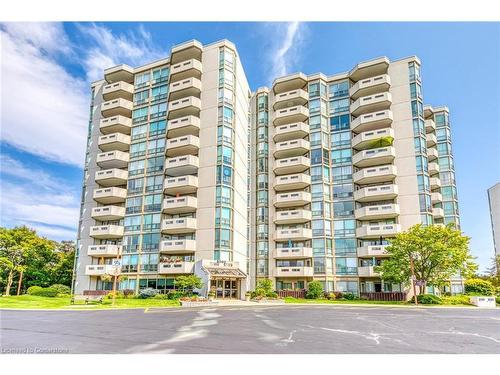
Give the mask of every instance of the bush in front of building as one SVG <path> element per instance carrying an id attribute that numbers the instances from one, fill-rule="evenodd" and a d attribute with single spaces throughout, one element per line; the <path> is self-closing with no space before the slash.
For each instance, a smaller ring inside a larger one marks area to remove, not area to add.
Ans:
<path id="1" fill-rule="evenodd" d="M 43 288 L 39 286 L 32 286 L 27 289 L 27 294 L 30 295 L 37 295 Z"/>
<path id="2" fill-rule="evenodd" d="M 322 297 L 323 295 L 323 288 L 320 282 L 315 280 L 308 283 L 308 287 L 306 295 L 307 300 L 308 299 L 318 299 Z"/>
<path id="3" fill-rule="evenodd" d="M 253 292 L 250 293 L 251 299 L 258 299 L 269 298 L 274 299 L 278 298 L 278 294 L 273 290 L 273 284 L 272 280 L 268 279 L 263 279 L 258 282 L 256 288 Z"/>
<path id="4" fill-rule="evenodd" d="M 423 304 L 442 304 L 442 302 L 441 298 L 435 295 L 429 294 L 420 294 L 422 295 L 418 295 L 417 298 L 418 303 Z M 415 302 L 414 297 L 412 297 L 412 299 L 408 302 L 413 303 Z"/>
<path id="5" fill-rule="evenodd" d="M 168 300 L 175 300 L 180 299 L 180 298 L 185 296 L 187 294 L 181 291 L 175 290 L 170 290 L 166 295 Z"/>
<path id="6" fill-rule="evenodd" d="M 28 289 L 28 294 L 33 295 L 31 296 L 50 297 L 57 297 L 59 293 L 58 293 L 57 289 L 51 288 L 52 287 L 45 288 L 34 286 L 29 288 Z"/>
<path id="7" fill-rule="evenodd" d="M 152 288 L 144 288 L 146 289 L 141 289 L 139 292 L 138 298 L 145 299 L 155 297 L 158 293 L 158 291 Z"/>
<path id="8" fill-rule="evenodd" d="M 455 295 L 453 296 L 445 296 L 441 297 L 442 303 L 442 304 L 447 305 L 470 305 L 470 297 L 466 295 Z"/>
<path id="9" fill-rule="evenodd" d="M 135 294 L 134 290 L 130 289 L 126 289 L 122 290 L 122 291 L 124 298 L 127 298 L 134 295 Z"/>
<path id="10" fill-rule="evenodd" d="M 71 288 L 65 285 L 59 284 L 53 284 L 53 285 L 49 287 L 57 290 L 58 294 L 67 295 L 71 294 Z"/>
<path id="11" fill-rule="evenodd" d="M 342 299 L 347 300 L 358 300 L 359 298 L 359 297 L 352 293 L 344 293 L 342 297 Z"/>
<path id="12" fill-rule="evenodd" d="M 491 282 L 487 280 L 477 279 L 469 279 L 464 282 L 465 289 L 465 293 L 469 295 L 491 296 L 495 295 L 495 288 Z"/>

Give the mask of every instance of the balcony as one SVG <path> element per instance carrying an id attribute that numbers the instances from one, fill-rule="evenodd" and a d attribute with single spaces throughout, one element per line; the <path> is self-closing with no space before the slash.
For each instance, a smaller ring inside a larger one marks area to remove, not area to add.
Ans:
<path id="1" fill-rule="evenodd" d="M 350 109 L 352 115 L 355 116 L 389 109 L 392 103 L 392 97 L 390 93 L 384 92 L 385 93 L 376 94 L 362 97 L 358 98 L 355 102 L 351 104 Z"/>
<path id="2" fill-rule="evenodd" d="M 304 174 L 303 172 L 299 174 L 285 175 L 276 177 L 274 183 L 274 188 L 276 191 L 299 190 L 305 188 L 311 184 L 311 176 Z"/>
<path id="3" fill-rule="evenodd" d="M 350 126 L 352 131 L 357 133 L 376 130 L 384 128 L 391 126 L 393 120 L 393 116 L 392 111 L 388 110 L 382 110 L 384 111 L 379 111 L 362 115 L 358 117 L 352 121 Z"/>
<path id="4" fill-rule="evenodd" d="M 197 198 L 192 196 L 180 196 L 182 197 L 165 198 L 162 203 L 162 211 L 163 213 L 172 215 L 191 212 L 195 212 L 197 208 Z"/>
<path id="5" fill-rule="evenodd" d="M 432 161 L 437 159 L 439 156 L 438 152 L 436 148 L 429 148 L 428 147 L 427 152 L 428 161 Z"/>
<path id="6" fill-rule="evenodd" d="M 196 218 L 191 218 L 187 217 L 183 218 L 163 219 L 162 223 L 161 232 L 168 234 L 182 234 L 195 232 L 197 228 L 197 223 Z"/>
<path id="7" fill-rule="evenodd" d="M 162 240 L 160 243 L 160 247 L 159 251 L 162 253 L 181 254 L 188 253 L 192 253 L 196 251 L 196 240 L 180 239 L 178 240 Z"/>
<path id="8" fill-rule="evenodd" d="M 431 194 L 431 203 L 433 204 L 437 203 L 441 203 L 442 201 L 442 194 L 439 192 L 434 192 L 432 193 Z"/>
<path id="9" fill-rule="evenodd" d="M 114 168 L 115 169 L 109 169 L 98 171 L 96 171 L 95 176 L 95 182 L 102 186 L 108 187 L 111 186 L 119 186 L 127 184 L 128 175 L 128 171 Z"/>
<path id="10" fill-rule="evenodd" d="M 425 120 L 425 129 L 426 133 L 434 133 L 436 129 L 436 126 L 434 120 L 430 119 L 426 119 L 428 120 Z"/>
<path id="11" fill-rule="evenodd" d="M 184 97 L 193 96 L 199 98 L 202 88 L 202 84 L 200 80 L 196 78 L 192 77 L 183 80 L 171 83 L 169 89 L 169 101 L 174 101 L 180 99 Z"/>
<path id="12" fill-rule="evenodd" d="M 98 138 L 98 146 L 102 152 L 106 152 L 115 150 L 124 151 L 128 151 L 130 147 L 131 140 L 130 136 L 120 133 L 111 133 L 113 134 L 103 135 Z"/>
<path id="13" fill-rule="evenodd" d="M 296 157 L 275 160 L 274 173 L 277 175 L 291 174 L 296 173 L 300 173 L 306 171 L 310 166 L 310 158 L 302 156 L 298 156 Z"/>
<path id="14" fill-rule="evenodd" d="M 167 130 L 167 137 L 172 138 L 179 137 L 191 134 L 192 135 L 199 135 L 200 125 L 200 121 L 199 117 L 195 116 L 187 116 L 179 118 L 168 121 Z"/>
<path id="15" fill-rule="evenodd" d="M 119 274 L 121 273 L 121 269 L 108 264 L 103 264 L 105 265 L 87 265 L 85 268 L 85 275 L 88 276 L 95 276 L 112 275 Z"/>
<path id="16" fill-rule="evenodd" d="M 112 83 L 122 81 L 132 83 L 134 79 L 134 69 L 127 65 L 122 64 L 104 70 L 104 77 L 107 83 Z"/>
<path id="17" fill-rule="evenodd" d="M 432 147 L 436 146 L 437 142 L 437 140 L 436 135 L 432 133 L 428 133 L 427 135 L 426 133 L 426 146 L 428 147 Z"/>
<path id="18" fill-rule="evenodd" d="M 193 273 L 194 271 L 194 262 L 174 262 L 170 263 L 159 263 L 158 268 L 158 274 L 186 274 Z"/>
<path id="19" fill-rule="evenodd" d="M 351 140 L 352 146 L 355 150 L 363 150 L 372 148 L 376 147 L 387 146 L 391 144 L 394 137 L 394 132 L 392 128 L 385 128 L 381 129 L 363 132 L 357 135 Z"/>
<path id="20" fill-rule="evenodd" d="M 101 245 L 92 245 L 88 246 L 87 253 L 88 256 L 97 257 L 116 257 L 120 255 L 122 251 L 122 246 L 118 245 L 110 244 L 105 244 Z"/>
<path id="21" fill-rule="evenodd" d="M 123 81 L 112 83 L 104 86 L 102 92 L 103 99 L 107 101 L 116 99 L 121 98 L 131 101 L 133 99 L 134 87 L 133 85 Z"/>
<path id="22" fill-rule="evenodd" d="M 131 101 L 125 99 L 119 98 L 112 100 L 106 101 L 101 104 L 101 113 L 103 117 L 124 116 L 130 118 L 132 113 L 133 105 Z"/>
<path id="23" fill-rule="evenodd" d="M 309 125 L 305 123 L 301 122 L 302 123 L 296 123 L 283 125 L 275 127 L 275 133 L 272 139 L 276 142 L 281 142 L 294 139 L 299 139 L 303 138 L 309 134 Z"/>
<path id="24" fill-rule="evenodd" d="M 201 80 L 202 70 L 203 72 L 202 64 L 199 60 L 195 59 L 190 59 L 175 64 L 170 66 L 170 78 L 169 76 L 170 83 L 176 82 L 182 80 L 193 77 Z"/>
<path id="25" fill-rule="evenodd" d="M 310 210 L 300 209 L 292 209 L 294 210 L 278 211 L 276 212 L 274 222 L 276 224 L 296 224 L 303 223 L 311 221 L 312 217 Z"/>
<path id="26" fill-rule="evenodd" d="M 358 276 L 361 277 L 379 277 L 380 275 L 380 274 L 374 271 L 374 267 L 372 266 L 362 266 L 358 267 Z"/>
<path id="27" fill-rule="evenodd" d="M 180 176 L 188 175 L 197 173 L 199 165 L 199 160 L 198 156 L 188 155 L 170 158 L 166 158 L 165 163 L 165 173 L 166 175 L 175 177 Z"/>
<path id="28" fill-rule="evenodd" d="M 360 185 L 365 184 L 373 184 L 393 181 L 396 178 L 397 172 L 396 166 L 392 165 L 385 165 L 369 168 L 364 168 L 358 171 L 353 174 L 353 182 Z"/>
<path id="29" fill-rule="evenodd" d="M 381 57 L 376 59 L 364 62 L 359 63 L 349 72 L 349 76 L 353 81 L 357 81 L 384 74 L 386 73 L 390 63 L 386 57 Z"/>
<path id="30" fill-rule="evenodd" d="M 92 208 L 91 217 L 97 221 L 114 221 L 119 220 L 124 218 L 125 214 L 125 207 L 110 205 L 104 206 L 96 207 Z"/>
<path id="31" fill-rule="evenodd" d="M 276 110 L 294 106 L 303 105 L 307 104 L 309 98 L 309 94 L 305 90 L 299 89 L 289 91 L 278 94 L 274 97 L 273 109 Z"/>
<path id="32" fill-rule="evenodd" d="M 115 187 L 110 187 L 106 188 L 95 189 L 93 193 L 93 199 L 97 202 L 103 204 L 114 204 L 126 202 L 125 201 L 127 194 L 127 189 Z"/>
<path id="33" fill-rule="evenodd" d="M 275 111 L 274 125 L 276 126 L 298 122 L 303 122 L 307 120 L 309 116 L 309 109 L 301 105 L 297 105 L 299 106 L 290 107 L 282 109 Z"/>
<path id="34" fill-rule="evenodd" d="M 394 184 L 386 184 L 388 185 L 370 186 L 359 189 L 354 192 L 354 199 L 359 202 L 367 202 L 388 200 L 395 199 L 398 194 L 398 186 Z"/>
<path id="35" fill-rule="evenodd" d="M 186 135 L 184 136 L 168 139 L 166 143 L 166 156 L 171 157 L 182 155 L 187 155 L 189 154 L 194 155 L 198 153 L 200 145 L 200 141 L 198 137 L 193 135 Z"/>
<path id="36" fill-rule="evenodd" d="M 171 119 L 188 116 L 195 116 L 199 117 L 199 114 L 201 110 L 201 100 L 194 96 L 190 96 L 185 98 L 180 99 L 170 102 L 169 103 L 168 119 Z"/>
<path id="37" fill-rule="evenodd" d="M 363 150 L 355 154 L 352 159 L 354 165 L 359 168 L 368 167 L 386 164 L 392 163 L 395 158 L 395 148 L 391 146 L 378 148 L 373 149 Z"/>
<path id="38" fill-rule="evenodd" d="M 131 133 L 132 121 L 131 119 L 124 116 L 119 115 L 113 117 L 100 120 L 100 130 L 102 134 L 121 133 L 129 135 Z"/>
<path id="39" fill-rule="evenodd" d="M 203 45 L 198 41 L 196 40 L 193 40 L 177 45 L 172 48 L 171 53 L 170 63 L 173 64 L 187 60 L 192 59 L 200 60 L 201 61 L 203 49 Z"/>
<path id="40" fill-rule="evenodd" d="M 440 219 L 444 218 L 444 212 L 443 208 L 432 208 L 432 214 L 434 218 Z"/>
<path id="41" fill-rule="evenodd" d="M 310 267 L 304 266 L 302 267 L 276 267 L 275 270 L 275 277 L 313 277 L 313 267 Z"/>
<path id="42" fill-rule="evenodd" d="M 275 232 L 275 241 L 287 241 L 291 240 L 300 241 L 304 241 L 312 239 L 312 230 L 308 228 L 297 227 L 299 228 L 277 229 Z"/>
<path id="43" fill-rule="evenodd" d="M 164 194 L 172 195 L 181 194 L 191 194 L 196 192 L 198 188 L 198 179 L 196 176 L 189 175 L 185 176 L 176 177 L 168 178 L 164 179 Z"/>
<path id="44" fill-rule="evenodd" d="M 367 206 L 359 208 L 355 210 L 355 218 L 358 220 L 375 220 L 393 218 L 399 216 L 400 212 L 399 204 L 384 204 L 380 205 Z"/>
<path id="45" fill-rule="evenodd" d="M 440 168 L 438 163 L 436 162 L 429 162 L 428 165 L 429 175 L 435 175 L 439 173 L 440 172 Z"/>
<path id="46" fill-rule="evenodd" d="M 90 237 L 97 239 L 117 239 L 123 237 L 124 231 L 124 227 L 119 225 L 104 225 L 100 226 L 90 226 Z"/>
<path id="47" fill-rule="evenodd" d="M 127 168 L 129 161 L 129 153 L 121 151 L 116 150 L 97 154 L 96 161 L 97 165 L 102 168 L 106 169 L 115 168 Z"/>
<path id="48" fill-rule="evenodd" d="M 390 88 L 391 84 L 390 76 L 386 74 L 373 77 L 364 79 L 359 81 L 349 89 L 349 94 L 352 99 L 355 100 L 363 96 L 367 96 L 375 94 L 386 91 Z"/>
<path id="49" fill-rule="evenodd" d="M 306 86 L 308 81 L 307 76 L 301 73 L 294 74 L 279 78 L 274 81 L 273 86 L 274 93 L 277 94 L 303 88 Z"/>
<path id="50" fill-rule="evenodd" d="M 276 195 L 274 206 L 278 208 L 283 208 L 303 206 L 311 203 L 311 195 L 309 192 L 301 191 L 297 191 L 295 192 L 281 193 Z"/>
<path id="51" fill-rule="evenodd" d="M 439 177 L 430 177 L 430 184 L 431 190 L 433 190 L 441 188 L 441 182 Z"/>
<path id="52" fill-rule="evenodd" d="M 358 247 L 357 249 L 357 253 L 358 257 L 364 258 L 369 257 L 367 258 L 374 257 L 387 257 L 388 255 L 386 251 L 386 249 L 387 245 L 366 245 L 368 246 Z"/>
<path id="53" fill-rule="evenodd" d="M 288 247 L 284 248 L 275 248 L 274 253 L 274 258 L 281 259 L 296 259 L 311 258 L 313 255 L 312 248 L 308 247 Z"/>
<path id="54" fill-rule="evenodd" d="M 370 224 L 366 225 L 362 225 L 361 227 L 356 228 L 356 237 L 363 238 L 374 238 L 378 239 L 381 237 L 394 237 L 397 233 L 401 231 L 401 227 L 400 224 Z"/>
<path id="55" fill-rule="evenodd" d="M 280 142 L 276 144 L 276 148 L 274 152 L 274 157 L 278 159 L 304 155 L 305 153 L 309 152 L 310 148 L 310 144 L 308 140 L 302 139 L 289 140 L 291 141 Z"/>

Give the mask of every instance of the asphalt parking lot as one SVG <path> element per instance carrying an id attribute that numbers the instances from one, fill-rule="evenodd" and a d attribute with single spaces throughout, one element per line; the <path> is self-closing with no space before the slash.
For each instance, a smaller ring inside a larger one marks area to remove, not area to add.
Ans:
<path id="1" fill-rule="evenodd" d="M 244 353 L 345 353 L 500 353 L 500 309 L 444 308 L 421 309 L 410 308 L 327 306 L 286 306 L 238 307 L 224 307 L 193 309 L 154 309 L 79 311 L 53 311 L 1 310 L 0 348 L 2 353 L 191 353 Z"/>

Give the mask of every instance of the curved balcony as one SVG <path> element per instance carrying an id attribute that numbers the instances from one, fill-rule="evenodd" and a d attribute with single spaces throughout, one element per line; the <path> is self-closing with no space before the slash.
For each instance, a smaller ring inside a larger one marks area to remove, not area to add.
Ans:
<path id="1" fill-rule="evenodd" d="M 200 128 L 200 121 L 199 117 L 195 116 L 186 116 L 184 117 L 178 118 L 168 121 L 167 132 L 167 137 L 172 138 L 184 136 L 189 134 L 198 136 Z"/>
<path id="2" fill-rule="evenodd" d="M 203 45 L 199 41 L 193 40 L 174 46 L 171 50 L 170 64 L 176 64 L 179 62 L 191 59 L 195 59 L 201 61 L 203 49 Z"/>
<path id="3" fill-rule="evenodd" d="M 429 119 L 425 120 L 425 127 L 426 133 L 431 133 L 435 132 L 436 128 L 436 127 L 435 123 L 433 119 Z"/>
<path id="4" fill-rule="evenodd" d="M 349 73 L 349 77 L 355 82 L 360 80 L 367 79 L 367 78 L 381 75 L 387 72 L 390 62 L 386 57 L 381 57 L 376 59 L 364 62 L 358 63 Z"/>
<path id="5" fill-rule="evenodd" d="M 302 73 L 297 73 L 276 79 L 273 84 L 273 89 L 275 94 L 292 91 L 292 90 L 304 88 L 307 84 L 308 80 L 306 75 Z"/>
<path id="6" fill-rule="evenodd" d="M 365 184 L 373 184 L 393 181 L 396 177 L 397 173 L 397 168 L 393 165 L 383 165 L 385 166 L 380 166 L 361 169 L 353 174 L 353 182 L 360 185 Z"/>
<path id="7" fill-rule="evenodd" d="M 288 247 L 284 248 L 275 248 L 274 253 L 274 258 L 281 259 L 297 259 L 312 258 L 313 254 L 312 248 L 308 247 Z"/>
<path id="8" fill-rule="evenodd" d="M 165 178 L 164 183 L 164 194 L 172 195 L 181 194 L 191 194 L 196 192 L 198 188 L 198 177 L 190 175 L 174 177 L 169 178 Z"/>
<path id="9" fill-rule="evenodd" d="M 386 251 L 386 249 L 387 245 L 366 245 L 368 246 L 358 247 L 357 250 L 357 256 L 361 258 L 381 257 L 385 257 L 389 256 Z"/>
<path id="10" fill-rule="evenodd" d="M 367 167 L 386 164 L 392 163 L 395 158 L 395 147 L 389 146 L 385 147 L 377 148 L 373 149 L 363 150 L 355 154 L 352 159 L 354 165 L 359 168 Z"/>
<path id="11" fill-rule="evenodd" d="M 372 266 L 362 266 L 358 267 L 358 276 L 361 277 L 379 277 L 380 275 L 380 274 L 374 271 L 374 267 Z"/>
<path id="12" fill-rule="evenodd" d="M 95 182 L 102 186 L 108 187 L 109 186 L 119 186 L 127 184 L 128 175 L 128 171 L 120 169 L 112 168 L 114 169 L 109 169 L 98 171 L 96 171 L 95 176 Z"/>
<path id="13" fill-rule="evenodd" d="M 361 97 L 356 100 L 350 107 L 351 114 L 354 116 L 358 116 L 364 114 L 385 110 L 389 109 L 392 103 L 392 96 L 388 91 L 383 93 L 366 96 Z"/>
<path id="14" fill-rule="evenodd" d="M 180 99 L 170 102 L 169 103 L 168 119 L 170 119 L 188 116 L 195 116 L 199 117 L 199 114 L 201 110 L 201 101 L 199 98 L 192 96 Z"/>
<path id="15" fill-rule="evenodd" d="M 301 122 L 302 123 L 296 123 L 283 125 L 275 127 L 275 132 L 273 138 L 274 142 L 281 142 L 290 140 L 295 139 L 299 139 L 303 138 L 309 134 L 309 125 L 305 123 Z"/>
<path id="16" fill-rule="evenodd" d="M 279 278 L 288 277 L 313 277 L 313 267 L 308 266 L 310 267 L 305 266 L 301 267 L 294 266 L 292 267 L 276 267 L 275 270 L 275 277 L 281 277 Z"/>
<path id="17" fill-rule="evenodd" d="M 445 218 L 444 217 L 444 212 L 443 208 L 433 208 L 432 210 L 432 214 L 434 218 L 439 219 Z"/>
<path id="18" fill-rule="evenodd" d="M 395 199 L 398 194 L 398 186 L 394 184 L 388 184 L 386 185 L 370 186 L 359 189 L 354 192 L 354 199 L 359 202 L 367 202 L 388 200 Z"/>
<path id="19" fill-rule="evenodd" d="M 288 240 L 304 241 L 312 239 L 312 230 L 308 228 L 302 228 L 298 228 L 278 229 L 275 232 L 275 241 L 290 241 Z"/>
<path id="20" fill-rule="evenodd" d="M 87 265 L 85 268 L 85 275 L 89 276 L 93 276 L 112 275 L 119 274 L 121 273 L 121 269 L 108 264 L 103 264 L 105 265 Z"/>
<path id="21" fill-rule="evenodd" d="M 436 148 L 429 148 L 428 147 L 427 152 L 428 161 L 432 161 L 438 159 L 439 155 L 439 154 Z"/>
<path id="22" fill-rule="evenodd" d="M 172 215 L 191 212 L 195 212 L 197 208 L 197 198 L 192 196 L 180 196 L 182 197 L 165 198 L 162 203 L 162 211 L 163 213 Z"/>
<path id="23" fill-rule="evenodd" d="M 93 257 L 116 257 L 120 255 L 122 251 L 122 246 L 118 245 L 110 244 L 104 244 L 100 245 L 92 245 L 88 246 L 87 251 L 87 255 Z"/>
<path id="24" fill-rule="evenodd" d="M 158 274 L 186 274 L 193 273 L 194 271 L 194 262 L 174 262 L 170 263 L 159 263 L 158 268 Z"/>
<path id="25" fill-rule="evenodd" d="M 290 192 L 277 194 L 275 199 L 274 206 L 278 208 L 283 208 L 303 206 L 311 203 L 311 195 L 309 192 L 301 191 L 294 192 Z"/>
<path id="26" fill-rule="evenodd" d="M 165 163 L 165 174 L 169 176 L 175 176 L 173 177 L 188 175 L 197 173 L 199 166 L 199 160 L 198 156 L 188 155 L 170 158 L 166 158 Z"/>
<path id="27" fill-rule="evenodd" d="M 364 114 L 358 117 L 351 122 L 350 127 L 353 132 L 357 133 L 376 130 L 388 127 L 392 125 L 393 119 L 393 115 L 391 110 L 387 110 L 380 111 Z"/>
<path id="28" fill-rule="evenodd" d="M 290 158 L 283 159 L 279 159 L 275 160 L 274 171 L 276 175 L 299 173 L 306 171 L 310 166 L 310 158 L 302 156 L 298 156 Z"/>
<path id="29" fill-rule="evenodd" d="M 305 153 L 309 152 L 310 148 L 310 142 L 304 139 L 295 139 L 288 141 L 280 142 L 276 144 L 276 148 L 274 152 L 274 157 L 278 159 L 304 155 Z"/>
<path id="30" fill-rule="evenodd" d="M 123 116 L 119 115 L 108 118 L 102 119 L 100 121 L 100 132 L 105 135 L 113 133 L 121 133 L 129 135 L 131 134 L 132 121 L 130 118 Z"/>
<path id="31" fill-rule="evenodd" d="M 276 212 L 274 222 L 276 224 L 294 224 L 305 223 L 311 221 L 312 217 L 310 210 L 300 209 L 292 209 L 294 210 L 278 211 Z"/>
<path id="32" fill-rule="evenodd" d="M 300 89 L 295 90 L 289 91 L 278 94 L 274 97 L 273 109 L 276 110 L 299 105 L 306 105 L 309 99 L 309 95 L 307 91 Z"/>
<path id="33" fill-rule="evenodd" d="M 202 88 L 202 84 L 200 80 L 194 77 L 192 77 L 176 82 L 170 83 L 169 90 L 169 94 L 168 101 L 174 101 L 180 99 L 184 97 L 194 96 L 199 98 L 201 93 Z"/>
<path id="34" fill-rule="evenodd" d="M 131 140 L 130 136 L 120 133 L 113 133 L 111 134 L 99 136 L 98 141 L 98 146 L 102 152 L 106 152 L 115 150 L 124 151 L 128 151 L 130 147 Z"/>
<path id="35" fill-rule="evenodd" d="M 169 79 L 170 83 L 175 82 L 189 78 L 193 77 L 201 80 L 201 76 L 203 71 L 202 63 L 196 59 L 190 59 L 171 65 L 170 68 L 170 74 Z"/>
<path id="36" fill-rule="evenodd" d="M 179 254 L 192 253 L 196 251 L 196 240 L 182 239 L 176 240 L 161 240 L 160 245 L 159 251 L 162 253 Z"/>
<path id="37" fill-rule="evenodd" d="M 400 209 L 398 204 L 385 204 L 381 205 L 366 206 L 356 209 L 354 213 L 357 220 L 378 220 L 398 217 L 400 213 Z"/>
<path id="38" fill-rule="evenodd" d="M 435 192 L 431 193 L 431 203 L 433 204 L 437 203 L 441 203 L 443 199 L 442 198 L 442 194 L 439 192 Z"/>
<path id="39" fill-rule="evenodd" d="M 133 100 L 134 87 L 133 85 L 123 81 L 112 83 L 104 86 L 102 92 L 103 99 L 107 101 L 115 99 L 122 98 L 131 101 Z"/>
<path id="40" fill-rule="evenodd" d="M 200 141 L 198 137 L 193 135 L 186 135 L 184 136 L 168 139 L 166 143 L 166 156 L 171 157 L 182 155 L 187 155 L 189 154 L 194 155 L 198 153 L 200 145 Z"/>
<path id="41" fill-rule="evenodd" d="M 428 165 L 429 175 L 435 175 L 439 173 L 440 172 L 440 168 L 438 163 L 436 162 L 429 162 Z"/>
<path id="42" fill-rule="evenodd" d="M 127 189 L 115 187 L 110 187 L 106 188 L 95 189 L 93 193 L 93 199 L 97 202 L 103 204 L 114 204 L 121 203 L 125 202 L 127 194 Z"/>
<path id="43" fill-rule="evenodd" d="M 115 151 L 110 151 L 102 153 L 97 154 L 96 160 L 96 164 L 100 167 L 105 169 L 116 168 L 127 168 L 129 161 L 129 153 L 117 150 L 113 150 Z"/>
<path id="44" fill-rule="evenodd" d="M 433 190 L 441 188 L 441 182 L 439 177 L 430 177 L 430 184 L 431 190 Z"/>
<path id="45" fill-rule="evenodd" d="M 426 133 L 426 145 L 428 148 L 436 146 L 437 142 L 437 140 L 436 135 L 432 133 L 428 133 L 427 135 Z"/>
<path id="46" fill-rule="evenodd" d="M 91 213 L 91 217 L 97 221 L 114 221 L 119 220 L 124 218 L 125 214 L 125 207 L 110 205 L 106 206 L 93 207 Z"/>
<path id="47" fill-rule="evenodd" d="M 274 189 L 277 191 L 300 190 L 305 188 L 311 184 L 311 176 L 303 173 L 299 173 L 301 174 L 297 174 L 277 176 L 274 181 Z"/>
<path id="48" fill-rule="evenodd" d="M 119 225 L 103 225 L 99 226 L 90 226 L 90 232 L 89 236 L 96 239 L 117 239 L 123 237 L 124 231 L 124 227 Z"/>
<path id="49" fill-rule="evenodd" d="M 377 147 L 382 147 L 391 145 L 394 138 L 394 132 L 392 128 L 384 128 L 381 129 L 363 132 L 357 135 L 353 138 L 351 142 L 352 146 L 355 150 L 363 150 L 372 148 Z"/>
<path id="50" fill-rule="evenodd" d="M 364 79 L 357 82 L 349 89 L 349 94 L 352 99 L 355 100 L 363 96 L 367 96 L 375 94 L 386 91 L 390 88 L 391 84 L 390 76 L 386 74 L 381 75 Z"/>
<path id="51" fill-rule="evenodd" d="M 305 106 L 299 105 L 298 106 L 290 107 L 282 109 L 275 111 L 274 125 L 277 126 L 292 123 L 299 122 L 303 122 L 307 120 L 309 116 L 309 110 Z"/>
<path id="52" fill-rule="evenodd" d="M 103 117 L 109 117 L 118 116 L 131 117 L 133 107 L 133 103 L 131 101 L 121 98 L 117 98 L 119 99 L 115 99 L 103 102 L 101 105 L 101 113 Z"/>
<path id="53" fill-rule="evenodd" d="M 112 83 L 122 81 L 130 83 L 134 82 L 134 69 L 127 65 L 122 64 L 104 70 L 104 78 L 108 83 Z"/>
<path id="54" fill-rule="evenodd" d="M 165 219 L 162 221 L 161 232 L 168 234 L 182 234 L 195 232 L 197 229 L 197 223 L 196 218 L 192 218 L 187 217 L 185 218 L 181 218 Z"/>
<path id="55" fill-rule="evenodd" d="M 402 230 L 400 224 L 367 224 L 360 227 L 356 228 L 356 237 L 369 239 L 371 238 L 378 239 L 381 237 L 393 237 Z"/>

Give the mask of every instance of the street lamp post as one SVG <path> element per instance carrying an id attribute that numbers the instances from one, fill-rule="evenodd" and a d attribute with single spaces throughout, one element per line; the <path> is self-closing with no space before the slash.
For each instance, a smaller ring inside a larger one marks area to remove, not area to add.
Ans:
<path id="1" fill-rule="evenodd" d="M 414 268 L 413 254 L 410 254 L 410 263 L 411 277 L 413 289 L 415 305 L 418 306 L 417 296 L 416 289 L 416 278 Z"/>

